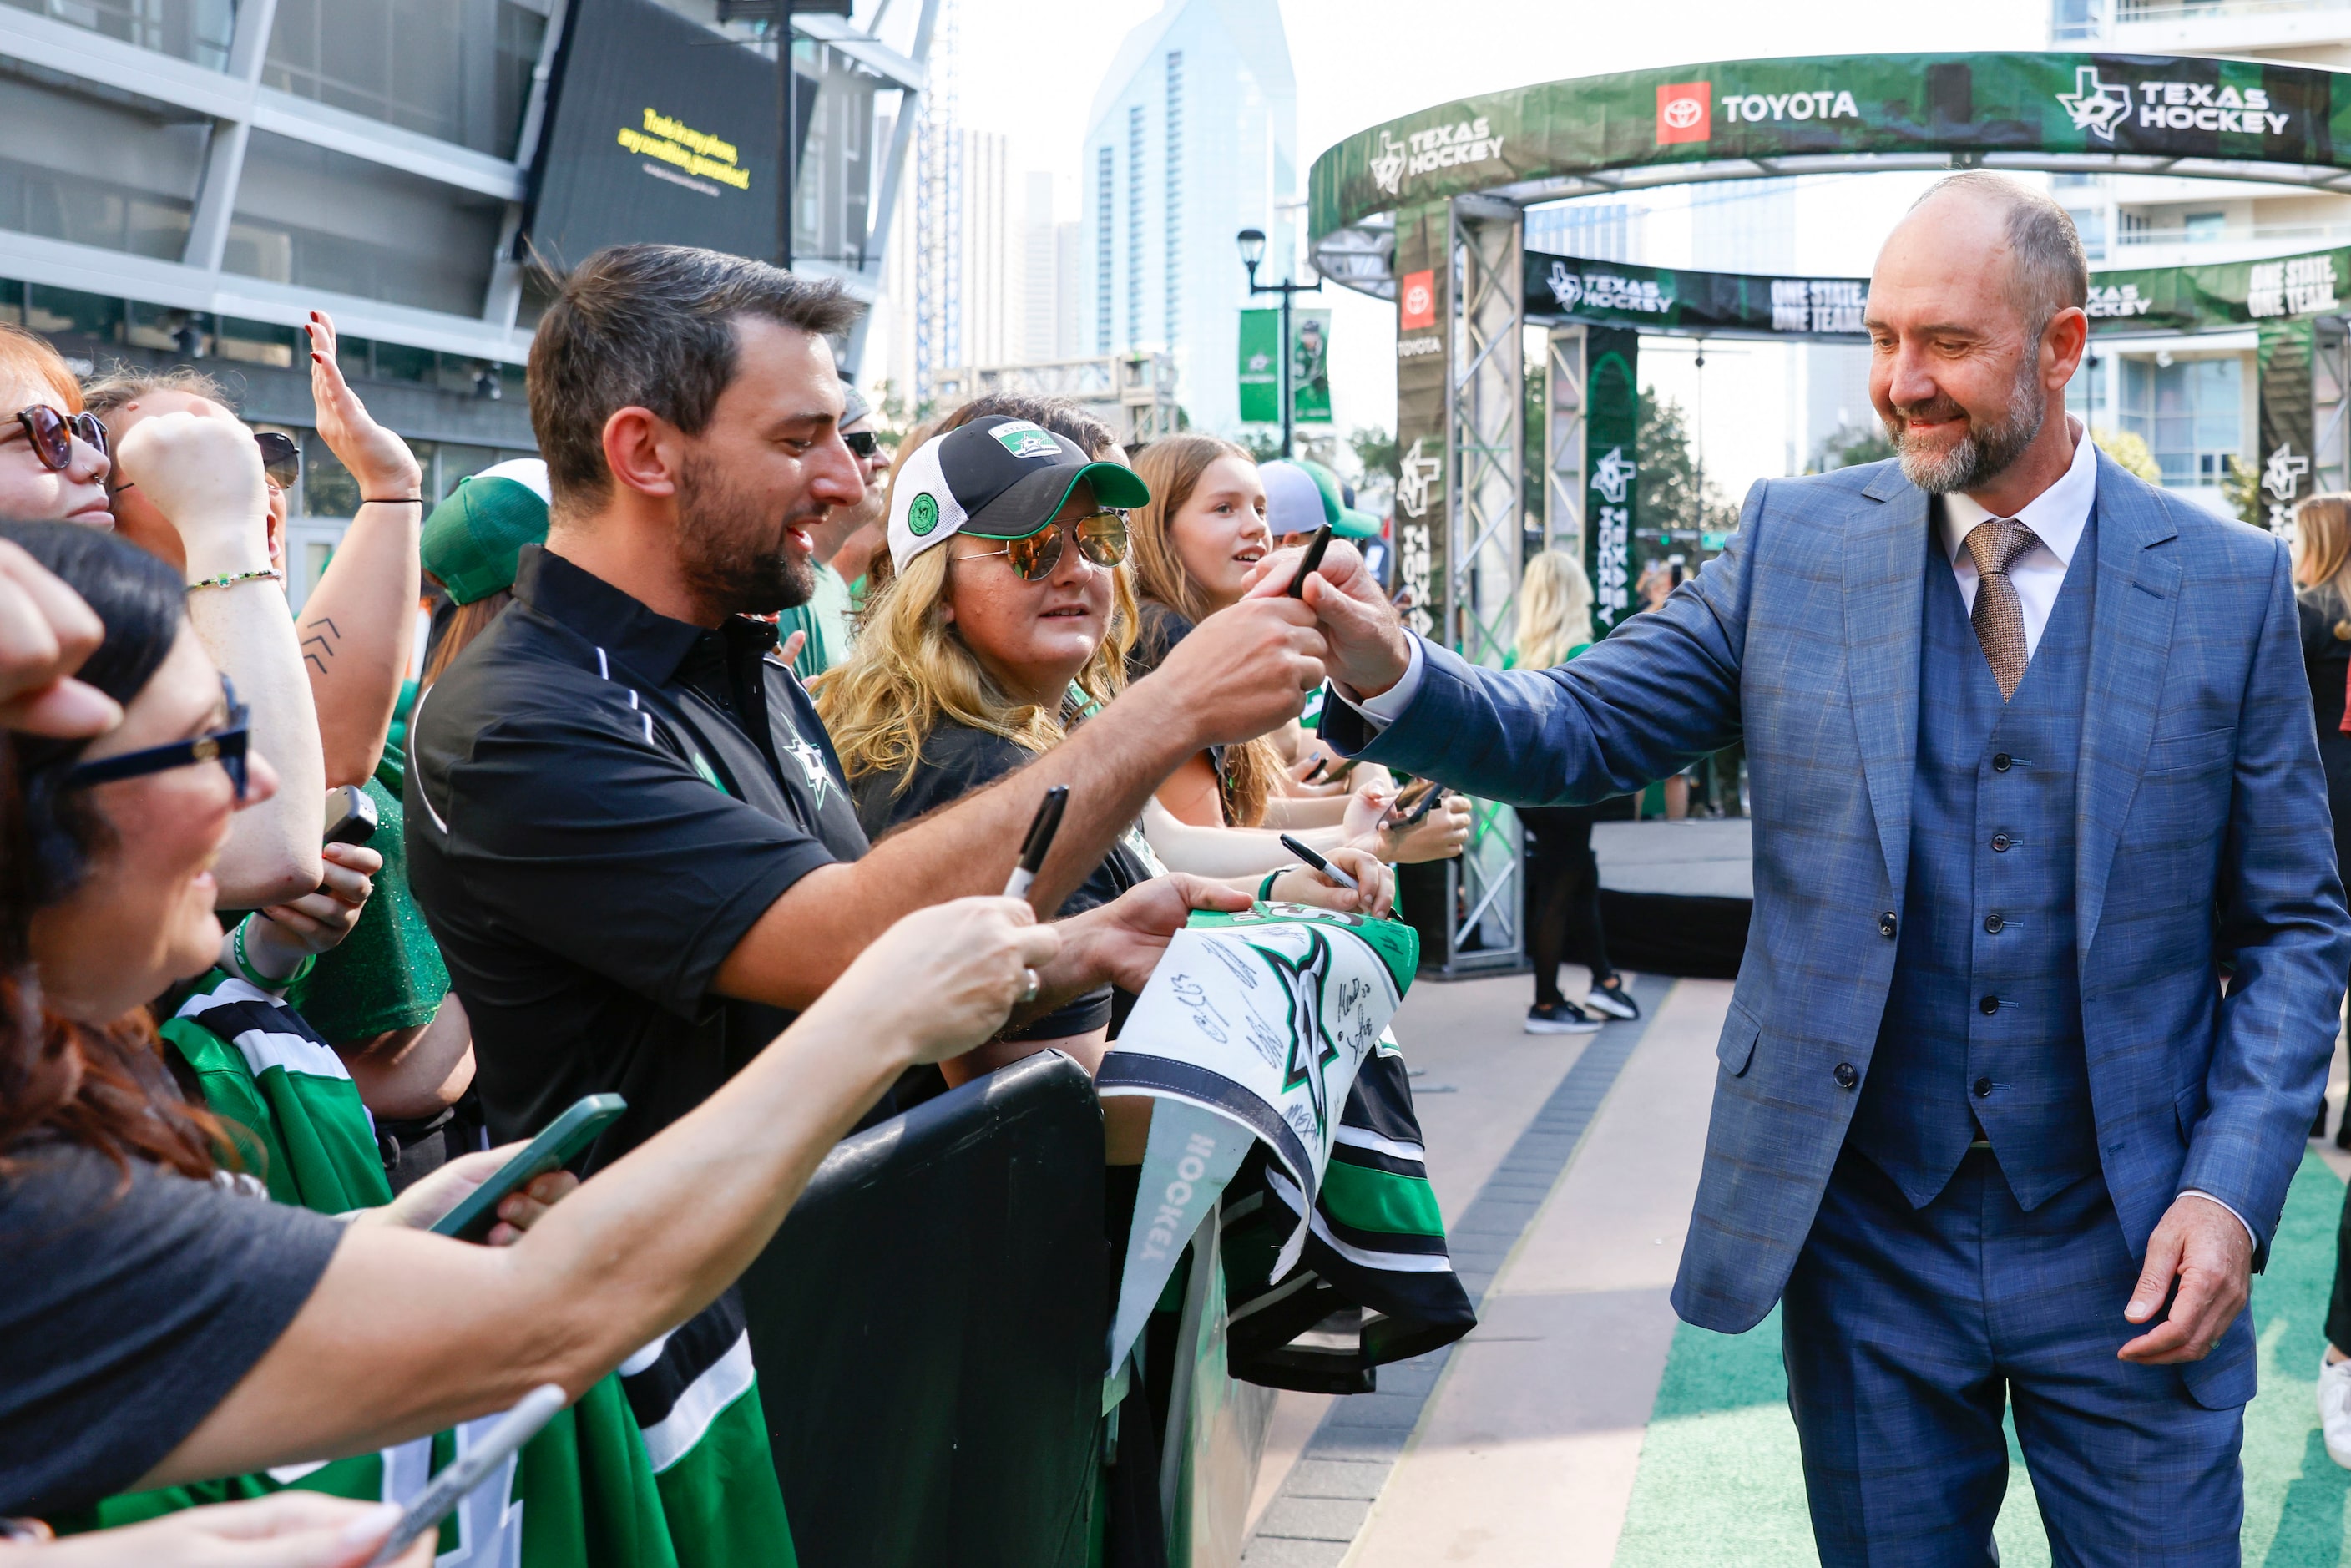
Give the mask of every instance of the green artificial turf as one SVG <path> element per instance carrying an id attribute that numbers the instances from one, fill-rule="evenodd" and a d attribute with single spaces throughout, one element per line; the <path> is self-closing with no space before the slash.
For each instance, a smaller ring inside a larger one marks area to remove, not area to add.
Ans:
<path id="1" fill-rule="evenodd" d="M 1788 1413 L 1777 1311 L 1752 1332 L 1734 1337 L 1678 1324 L 1655 1405 L 1616 1555 L 1616 1568 L 1689 1568 L 1690 1564 L 1735 1562 L 1751 1568 L 1814 1568 L 1796 1437 Z M 2243 1459 L 2246 1477 L 2245 1563 L 2267 1568 L 2351 1568 L 2346 1518 L 2351 1475 L 2328 1460 L 2318 1430 L 2314 1391 L 2345 1186 L 2314 1153 L 2307 1155 L 2290 1192 L 2268 1272 L 2254 1281 L 2252 1306 L 2261 1354 L 2261 1394 L 2248 1409 Z M 2002 1568 L 2045 1568 L 2052 1559 L 2011 1427 L 2011 1487 L 1996 1530 Z"/>

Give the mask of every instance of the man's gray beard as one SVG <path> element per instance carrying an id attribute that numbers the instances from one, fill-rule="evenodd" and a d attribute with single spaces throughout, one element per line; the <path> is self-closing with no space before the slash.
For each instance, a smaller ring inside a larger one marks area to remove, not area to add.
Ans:
<path id="1" fill-rule="evenodd" d="M 1947 452 L 1937 457 L 1915 446 L 1901 425 L 1891 422 L 1886 425 L 1906 478 L 1929 494 L 1970 493 L 1991 482 L 2011 466 L 2033 442 L 2046 419 L 2046 402 L 2037 376 L 2029 373 L 2017 379 L 2006 414 L 1997 424 L 1981 425 L 1970 415 L 1968 432 Z"/>
<path id="2" fill-rule="evenodd" d="M 785 547 L 770 505 L 727 484 L 718 465 L 689 460 L 679 476 L 679 564 L 686 587 L 703 604 L 724 614 L 770 614 L 806 603 L 815 588 L 812 563 Z"/>

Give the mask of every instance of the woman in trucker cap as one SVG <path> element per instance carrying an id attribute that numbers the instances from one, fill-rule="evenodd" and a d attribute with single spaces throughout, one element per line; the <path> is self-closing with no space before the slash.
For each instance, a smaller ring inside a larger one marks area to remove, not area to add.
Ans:
<path id="1" fill-rule="evenodd" d="M 995 781 L 1059 743 L 1084 716 L 1119 695 L 1135 622 L 1125 511 L 1150 498 L 1142 478 L 1121 463 L 1093 459 L 1077 443 L 1030 420 L 990 414 L 925 442 L 904 462 L 893 482 L 887 534 L 894 575 L 869 607 L 850 659 L 820 682 L 819 705 L 872 838 Z M 1113 998 L 1105 987 L 944 1066 L 951 1082 L 961 1082 L 1051 1045 L 1092 1069 L 1105 1051 Z M 1341 852 L 1366 891 L 1361 898 L 1301 867 L 1246 882 L 1249 890 L 1282 899 L 1384 912 L 1386 880 L 1371 856 Z M 1064 917 L 1109 901 L 1161 870 L 1137 831 L 1128 832 L 1061 908 Z"/>

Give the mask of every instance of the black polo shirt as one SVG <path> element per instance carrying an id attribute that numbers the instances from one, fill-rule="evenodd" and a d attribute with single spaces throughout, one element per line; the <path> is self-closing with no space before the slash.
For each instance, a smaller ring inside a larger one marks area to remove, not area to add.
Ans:
<path id="1" fill-rule="evenodd" d="M 424 695 L 411 725 L 405 796 L 410 877 L 472 1023 L 479 1085 L 494 1140 L 531 1136 L 583 1093 L 619 1092 L 631 1109 L 590 1154 L 590 1167 L 608 1163 L 700 1103 L 790 1020 L 791 1013 L 710 994 L 720 964 L 773 902 L 811 869 L 861 856 L 868 846 L 837 757 L 801 684 L 776 657 L 773 625 L 738 617 L 716 632 L 673 620 L 536 545 L 523 550 L 512 604 Z"/>

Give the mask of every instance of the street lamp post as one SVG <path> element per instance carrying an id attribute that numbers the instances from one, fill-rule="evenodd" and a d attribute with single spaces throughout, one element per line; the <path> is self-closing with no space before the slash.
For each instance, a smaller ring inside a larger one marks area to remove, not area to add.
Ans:
<path id="1" fill-rule="evenodd" d="M 1278 359 L 1280 362 L 1279 390 L 1280 420 L 1280 456 L 1288 460 L 1292 455 L 1293 426 L 1291 384 L 1291 326 L 1292 295 L 1301 292 L 1322 292 L 1322 281 L 1319 275 L 1311 285 L 1300 285 L 1289 279 L 1277 284 L 1259 284 L 1256 272 L 1264 256 L 1266 235 L 1253 227 L 1240 230 L 1235 239 L 1247 272 L 1251 298 L 1265 294 L 1280 295 Z"/>

